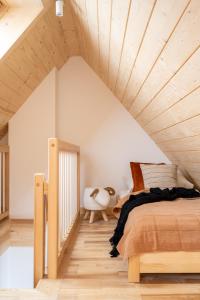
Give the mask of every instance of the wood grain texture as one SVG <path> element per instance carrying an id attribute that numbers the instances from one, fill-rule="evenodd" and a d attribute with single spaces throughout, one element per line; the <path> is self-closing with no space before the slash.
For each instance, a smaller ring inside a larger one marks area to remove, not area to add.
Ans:
<path id="1" fill-rule="evenodd" d="M 66 297 L 78 297 L 78 299 L 103 299 L 110 300 L 115 299 L 119 300 L 124 299 L 142 300 L 143 298 L 147 299 L 157 295 L 161 298 L 170 295 L 173 300 L 182 299 L 178 297 L 188 296 L 192 296 L 197 299 L 199 295 L 199 288 L 198 275 L 168 275 L 167 279 L 158 276 L 146 275 L 141 275 L 141 284 L 128 283 L 127 276 L 128 267 L 127 262 L 120 257 L 114 258 L 110 258 L 108 253 L 110 249 L 109 239 L 116 224 L 116 219 L 109 219 L 108 223 L 96 218 L 94 223 L 88 224 L 88 220 L 83 220 L 80 225 L 79 233 L 73 247 L 70 252 L 66 251 L 60 271 L 60 280 L 52 281 L 42 280 L 37 288 L 41 291 L 49 291 L 49 293 L 56 289 L 58 295 L 58 299 L 69 299 Z M 191 276 L 191 281 L 187 285 L 187 276 Z M 194 278 L 197 279 L 196 285 Z M 181 282 L 185 284 L 180 285 Z"/>
<path id="2" fill-rule="evenodd" d="M 40 279 L 42 279 L 44 275 L 45 265 L 45 212 L 44 191 L 44 186 L 45 178 L 44 174 L 36 174 L 34 180 L 34 287 L 36 287 Z"/>
<path id="3" fill-rule="evenodd" d="M 70 56 L 80 54 L 79 47 L 79 43 L 78 39 L 70 2 L 66 1 L 64 9 L 65 13 L 65 17 L 61 18 L 57 18 L 55 15 L 54 1 L 48 1 L 43 1 L 44 5 L 44 9 L 41 13 L 32 23 L 0 61 L 0 138 L 2 137 L 5 132 L 3 129 L 13 115 L 27 99 L 35 89 L 54 67 L 61 68 Z"/>
<path id="4" fill-rule="evenodd" d="M 91 300 L 95 299 L 100 300 L 173 300 L 199 300 L 200 283 L 197 275 L 185 275 L 176 276 L 168 275 L 162 278 L 159 274 L 159 278 L 149 274 L 142 278 L 142 284 L 130 284 L 127 280 L 127 265 L 120 257 L 112 259 L 108 256 L 110 245 L 108 240 L 111 235 L 116 224 L 116 220 L 111 219 L 106 223 L 103 221 L 96 221 L 91 225 L 86 221 L 82 221 L 78 235 L 75 240 L 74 244 L 70 251 L 66 251 L 62 265 L 62 269 L 61 278 L 57 280 L 42 279 L 36 289 L 0 289 L 0 300 L 10 299 L 17 300 L 73 300 L 77 299 L 82 300 Z M 9 220 L 1 224 L 0 231 L 0 253 L 6 249 L 11 244 L 14 246 L 29 246 L 33 245 L 33 224 L 14 222 L 10 225 Z"/>
<path id="5" fill-rule="evenodd" d="M 90 30 L 85 30 L 86 40 L 93 40 L 92 47 L 88 43 L 85 49 L 87 57 L 94 56 L 94 51 L 99 51 L 95 55 L 99 57 L 98 64 L 88 60 L 87 61 L 133 116 L 173 162 L 179 164 L 192 178 L 195 183 L 199 182 L 198 176 L 189 162 L 187 166 L 182 160 L 191 156 L 193 161 L 199 161 L 200 113 L 200 83 L 199 79 L 200 63 L 200 41 L 199 37 L 200 15 L 200 4 L 198 0 L 172 0 L 166 1 L 162 0 L 148 1 L 134 0 L 136 1 L 99 1 L 93 10 L 93 15 L 84 13 L 84 18 L 77 17 L 81 23 L 81 29 L 88 28 L 88 24 L 94 24 L 94 18 L 96 14 L 98 25 L 90 26 Z M 71 2 L 76 4 L 84 11 L 84 0 L 75 0 Z M 98 42 L 96 37 L 98 32 Z"/>
<path id="6" fill-rule="evenodd" d="M 175 163 L 179 164 L 187 157 L 189 164 L 181 164 L 184 169 L 190 171 L 195 182 L 199 182 L 198 175 L 190 167 L 190 156 L 193 161 L 199 161 L 200 109 L 200 37 L 199 33 L 200 23 L 200 0 L 131 0 L 65 0 L 64 18 L 55 18 L 53 0 L 44 0 L 45 8 L 41 14 L 31 25 L 0 62 L 0 138 L 5 132 L 7 122 L 54 66 L 60 68 L 70 56 L 80 55 L 107 85 L 130 113 L 168 156 Z"/>

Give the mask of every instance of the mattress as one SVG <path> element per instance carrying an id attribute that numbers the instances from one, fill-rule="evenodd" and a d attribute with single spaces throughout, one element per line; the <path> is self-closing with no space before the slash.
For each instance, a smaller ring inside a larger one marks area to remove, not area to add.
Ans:
<path id="1" fill-rule="evenodd" d="M 177 251 L 200 251 L 200 198 L 187 200 L 187 199 L 178 198 L 177 200 L 171 202 L 167 201 L 146 204 L 135 208 L 129 215 L 124 231 L 124 233 L 119 243 L 117 248 L 120 254 L 125 258 L 144 253 L 152 252 Z"/>

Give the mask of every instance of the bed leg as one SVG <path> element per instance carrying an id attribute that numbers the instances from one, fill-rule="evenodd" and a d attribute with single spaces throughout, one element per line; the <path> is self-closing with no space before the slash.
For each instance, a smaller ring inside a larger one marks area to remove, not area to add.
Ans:
<path id="1" fill-rule="evenodd" d="M 138 256 L 133 256 L 129 258 L 128 265 L 128 281 L 131 283 L 139 283 L 140 281 L 140 257 Z"/>

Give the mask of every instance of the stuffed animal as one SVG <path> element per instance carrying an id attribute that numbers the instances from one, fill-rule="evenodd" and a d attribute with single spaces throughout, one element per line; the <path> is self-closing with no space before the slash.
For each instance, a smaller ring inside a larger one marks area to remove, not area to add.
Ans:
<path id="1" fill-rule="evenodd" d="M 101 211 L 102 216 L 105 221 L 109 221 L 108 220 L 107 216 L 104 210 L 108 207 L 111 197 L 111 196 L 115 195 L 115 191 L 114 189 L 110 187 L 102 188 L 99 187 L 93 188 L 90 187 L 85 189 L 84 198 L 84 208 L 86 209 L 86 213 L 84 219 L 87 219 L 90 213 L 90 223 L 93 223 L 95 211 Z"/>

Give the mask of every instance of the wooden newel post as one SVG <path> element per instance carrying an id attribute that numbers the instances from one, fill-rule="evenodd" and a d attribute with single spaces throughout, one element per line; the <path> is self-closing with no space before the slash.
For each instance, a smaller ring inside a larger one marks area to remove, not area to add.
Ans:
<path id="1" fill-rule="evenodd" d="M 36 286 L 41 278 L 42 279 L 44 275 L 45 261 L 45 213 L 44 192 L 44 185 L 45 179 L 43 174 L 37 174 L 35 175 L 34 190 L 34 203 L 35 207 L 34 212 L 34 285 L 36 288 Z"/>
<path id="2" fill-rule="evenodd" d="M 48 194 L 48 279 L 56 279 L 58 271 L 58 238 L 59 230 L 58 232 L 59 221 L 58 217 L 59 211 L 58 205 L 59 205 L 58 201 L 59 179 L 59 173 L 58 175 L 59 170 L 58 145 L 58 141 L 56 138 L 49 139 L 49 171 Z"/>

